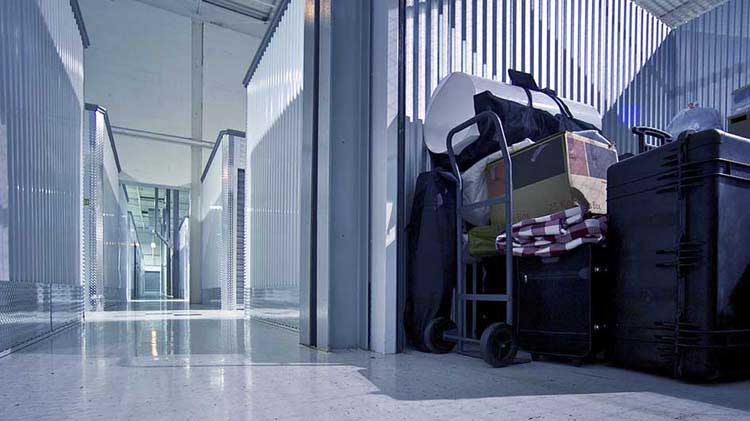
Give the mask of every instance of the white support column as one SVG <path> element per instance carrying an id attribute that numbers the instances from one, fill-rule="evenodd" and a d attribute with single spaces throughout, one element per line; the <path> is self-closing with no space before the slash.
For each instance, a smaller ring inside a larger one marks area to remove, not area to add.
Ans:
<path id="1" fill-rule="evenodd" d="M 370 199 L 370 238 L 371 242 L 370 257 L 370 350 L 382 353 L 395 353 L 397 349 L 398 318 L 397 313 L 397 243 L 398 181 L 397 152 L 398 78 L 398 0 L 373 1 L 372 10 L 371 126 L 370 169 L 371 186 Z"/>
<path id="2" fill-rule="evenodd" d="M 201 223 L 201 183 L 200 179 L 203 167 L 203 161 L 202 156 L 203 148 L 199 146 L 191 146 L 191 166 L 190 217 L 189 221 L 190 227 L 190 303 L 201 303 Z M 191 138 L 196 139 L 203 139 L 203 40 L 204 23 L 194 20 L 191 24 Z"/>

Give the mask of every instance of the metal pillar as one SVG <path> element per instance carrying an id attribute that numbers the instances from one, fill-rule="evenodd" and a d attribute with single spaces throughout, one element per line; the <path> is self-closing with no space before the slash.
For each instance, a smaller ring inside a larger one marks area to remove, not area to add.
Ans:
<path id="1" fill-rule="evenodd" d="M 179 283 L 181 278 L 180 269 L 180 255 L 179 257 L 180 243 L 179 233 L 180 223 L 179 213 L 180 207 L 180 194 L 179 190 L 172 190 L 172 210 L 171 221 L 172 229 L 171 234 L 173 249 L 172 259 L 171 280 L 173 298 L 184 298 L 181 294 Z"/>
<path id="2" fill-rule="evenodd" d="M 305 132 L 308 137 L 303 152 L 311 164 L 314 183 L 311 196 L 311 208 L 314 230 L 310 236 L 313 248 L 310 264 L 313 271 L 310 276 L 313 280 L 304 291 L 313 293 L 315 334 L 315 345 L 320 349 L 368 348 L 368 300 L 369 280 L 368 268 L 369 238 L 369 176 L 370 0 L 306 0 L 308 11 L 305 48 L 306 82 L 305 97 Z M 361 59 L 352 61 L 351 50 L 354 45 Z M 306 84 L 313 77 L 314 86 Z"/>

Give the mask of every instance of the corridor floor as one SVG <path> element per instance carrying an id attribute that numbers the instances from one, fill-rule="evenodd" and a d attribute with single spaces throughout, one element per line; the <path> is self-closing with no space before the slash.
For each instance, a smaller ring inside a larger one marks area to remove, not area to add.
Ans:
<path id="1" fill-rule="evenodd" d="M 118 312 L 90 318 L 84 323 L 0 359 L 0 420 L 83 419 L 183 420 L 188 419 L 300 419 L 407 419 L 411 420 L 430 419 L 620 419 L 639 420 L 662 419 L 750 419 L 750 381 L 715 385 L 695 385 L 600 365 L 577 367 L 554 363 L 537 362 L 490 370 L 482 361 L 459 355 L 428 355 L 415 352 L 386 356 L 360 351 L 325 353 L 298 346 L 296 333 L 242 318 L 241 314 L 204 310 L 182 311 Z"/>

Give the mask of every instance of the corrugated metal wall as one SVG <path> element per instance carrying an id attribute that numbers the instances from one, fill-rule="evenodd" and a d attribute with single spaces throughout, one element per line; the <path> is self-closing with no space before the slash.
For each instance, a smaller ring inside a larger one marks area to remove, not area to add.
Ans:
<path id="1" fill-rule="evenodd" d="M 731 112 L 731 92 L 750 83 L 750 2 L 743 0 L 733 0 L 676 29 L 673 33 L 678 54 L 678 66 L 673 78 L 676 108 L 683 109 L 691 102 L 697 102 L 701 105 L 718 109 L 725 121 Z"/>
<path id="2" fill-rule="evenodd" d="M 671 118 L 668 84 L 674 53 L 665 45 L 670 29 L 654 17 L 628 0 L 407 0 L 406 33 L 406 116 L 411 123 L 407 127 L 407 180 L 415 180 L 417 174 L 427 168 L 428 158 L 423 151 L 421 125 L 431 95 L 440 80 L 451 72 L 460 71 L 508 83 L 507 68 L 532 73 L 541 87 L 553 88 L 562 97 L 592 105 L 604 116 L 604 133 L 617 144 L 622 152 L 633 150 L 633 144 L 627 126 L 640 122 L 663 127 Z"/>
<path id="3" fill-rule="evenodd" d="M 246 240 L 247 271 L 245 308 L 248 315 L 297 328 L 299 316 L 300 188 L 300 173 L 302 146 L 302 109 L 304 30 L 305 0 L 291 0 L 247 87 L 248 100 L 246 197 L 248 210 L 246 221 Z"/>
<path id="4" fill-rule="evenodd" d="M 83 99 L 83 46 L 69 2 L 50 0 L 5 0 L 0 3 L 0 142 L 0 352 L 80 320 L 83 304 L 80 272 L 81 176 L 80 172 Z"/>

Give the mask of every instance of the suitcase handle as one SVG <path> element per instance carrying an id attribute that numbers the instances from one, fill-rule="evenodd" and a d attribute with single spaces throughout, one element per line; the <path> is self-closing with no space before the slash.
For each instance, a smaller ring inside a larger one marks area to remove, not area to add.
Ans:
<path id="1" fill-rule="evenodd" d="M 654 148 L 651 146 L 646 144 L 646 136 L 652 137 L 660 141 L 657 147 L 672 141 L 672 136 L 666 132 L 652 127 L 642 126 L 636 126 L 631 129 L 632 132 L 636 137 L 638 141 L 638 152 L 639 154 Z"/>

